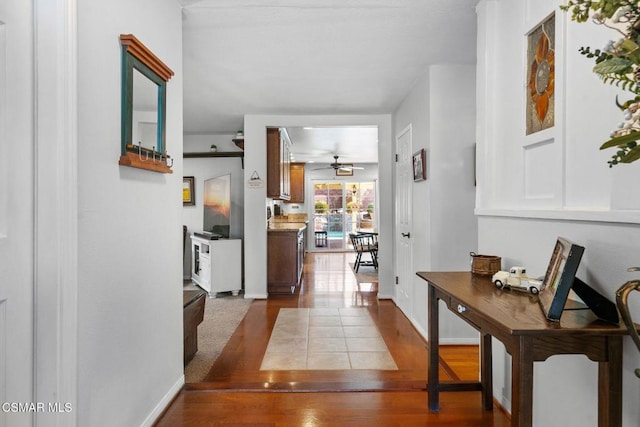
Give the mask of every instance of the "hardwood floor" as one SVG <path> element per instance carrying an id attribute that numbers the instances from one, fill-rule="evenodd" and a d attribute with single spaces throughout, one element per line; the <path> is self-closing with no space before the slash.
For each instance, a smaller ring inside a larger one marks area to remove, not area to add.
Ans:
<path id="1" fill-rule="evenodd" d="M 482 411 L 480 392 L 441 393 L 441 409 L 439 413 L 430 413 L 427 408 L 426 380 L 427 376 L 427 344 L 391 300 L 377 300 L 375 292 L 361 292 L 348 263 L 353 261 L 353 254 L 318 253 L 306 255 L 303 281 L 299 294 L 254 301 L 249 311 L 202 383 L 187 384 L 156 423 L 157 427 L 176 426 L 250 425 L 255 426 L 404 426 L 411 425 L 501 427 L 510 425 L 507 416 L 500 410 Z M 367 307 L 397 365 L 399 370 L 334 370 L 260 371 L 260 365 L 280 307 L 349 307 L 353 306 Z M 444 380 L 472 380 L 478 378 L 478 350 L 476 346 L 448 346 L 441 348 L 440 376 Z"/>

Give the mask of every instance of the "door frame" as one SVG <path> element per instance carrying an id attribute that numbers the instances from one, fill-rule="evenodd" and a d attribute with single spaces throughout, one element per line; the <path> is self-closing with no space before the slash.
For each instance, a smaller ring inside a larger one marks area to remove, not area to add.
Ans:
<path id="1" fill-rule="evenodd" d="M 34 195 L 35 204 L 34 222 L 34 401 L 71 403 L 73 414 L 39 412 L 35 414 L 35 425 L 77 426 L 78 322 L 78 141 L 77 0 L 34 0 L 34 141 L 34 162 L 35 166 Z"/>

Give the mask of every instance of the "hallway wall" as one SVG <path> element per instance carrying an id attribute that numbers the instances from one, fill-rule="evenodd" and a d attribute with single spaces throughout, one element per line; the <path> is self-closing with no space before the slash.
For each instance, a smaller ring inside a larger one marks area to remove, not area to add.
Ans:
<path id="1" fill-rule="evenodd" d="M 194 176 L 195 205 L 182 207 L 182 224 L 187 225 L 189 234 L 203 230 L 204 208 L 203 204 L 204 192 L 204 181 L 213 178 L 231 173 L 231 200 L 230 239 L 244 238 L 244 172 L 242 167 L 243 163 L 241 158 L 183 158 L 183 176 Z M 184 152 L 209 152 L 211 144 L 216 144 L 219 151 L 240 151 L 232 142 L 233 135 L 184 135 Z M 190 238 L 187 238 L 183 271 L 183 277 L 188 280 L 191 276 L 191 247 Z"/>
<path id="2" fill-rule="evenodd" d="M 553 0 L 529 0 L 525 1 L 494 0 L 480 2 L 478 9 L 478 192 L 476 212 L 479 216 L 479 251 L 503 256 L 503 268 L 522 264 L 532 276 L 544 275 L 557 237 L 561 236 L 586 247 L 577 276 L 613 301 L 616 289 L 627 280 L 637 279 L 639 275 L 626 272 L 628 267 L 640 264 L 640 227 L 639 194 L 631 184 L 640 180 L 640 164 L 620 165 L 610 169 L 606 163 L 612 153 L 599 151 L 599 147 L 620 120 L 620 114 L 615 105 L 616 88 L 602 83 L 592 71 L 593 62 L 578 53 L 579 46 L 601 47 L 610 38 L 617 37 L 614 32 L 590 23 L 577 24 L 557 7 L 564 2 Z M 542 363 L 536 364 L 534 372 L 534 423 L 538 426 L 557 425 L 576 427 L 596 425 L 598 388 L 597 365 L 581 356 L 555 356 Z M 521 53 L 526 51 L 526 33 L 555 10 L 555 55 L 555 126 L 527 136 L 524 131 L 525 72 Z M 624 339 L 623 394 L 623 427 L 636 426 L 640 415 L 640 386 L 632 370 L 640 366 L 640 355 L 628 336 Z M 494 395 L 508 409 L 511 403 L 510 357 L 499 342 L 494 342 Z M 632 302 L 631 313 L 640 313 L 640 302 L 636 297 Z"/>
<path id="3" fill-rule="evenodd" d="M 115 0 L 108 2 L 78 2 L 78 186 L 78 352 L 77 425 L 97 427 L 149 425 L 183 384 L 181 222 L 182 154 L 182 73 L 181 10 L 176 0 Z M 175 160 L 172 174 L 162 174 L 118 165 L 121 136 L 121 61 L 120 34 L 133 34 L 176 73 L 167 84 L 167 116 L 166 131 L 167 151 Z"/>
<path id="4" fill-rule="evenodd" d="M 427 180 L 412 183 L 412 235 L 413 271 L 469 270 L 469 252 L 477 250 L 477 221 L 474 215 L 475 188 L 474 183 L 475 103 L 475 65 L 439 65 L 430 67 L 394 113 L 394 126 L 396 135 L 411 124 L 412 128 L 413 153 L 422 148 L 426 149 Z M 441 313 L 441 343 L 474 343 L 478 341 L 477 333 L 456 316 L 446 311 Z M 414 275 L 412 284 L 413 302 L 411 313 L 405 313 L 426 338 L 428 321 L 426 282 Z"/>

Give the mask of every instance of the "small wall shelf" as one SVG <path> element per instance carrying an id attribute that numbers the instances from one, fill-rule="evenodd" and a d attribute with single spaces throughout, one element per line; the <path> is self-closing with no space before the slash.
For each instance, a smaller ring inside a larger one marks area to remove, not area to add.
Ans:
<path id="1" fill-rule="evenodd" d="M 214 152 L 208 151 L 210 152 L 187 152 L 183 153 L 183 158 L 207 158 L 212 157 L 210 158 L 225 157 L 240 157 L 242 164 L 242 168 L 244 168 L 244 152 L 239 151 L 223 152 L 217 152 L 219 151 Z"/>

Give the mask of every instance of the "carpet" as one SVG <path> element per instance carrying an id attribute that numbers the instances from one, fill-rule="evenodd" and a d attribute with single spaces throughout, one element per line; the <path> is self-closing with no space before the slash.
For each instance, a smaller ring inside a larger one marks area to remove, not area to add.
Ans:
<path id="1" fill-rule="evenodd" d="M 205 377 L 239 324 L 245 316 L 253 300 L 245 299 L 241 296 L 216 298 L 206 298 L 205 305 L 204 320 L 198 327 L 198 350 L 194 357 L 184 369 L 185 383 L 201 382 Z"/>
<path id="2" fill-rule="evenodd" d="M 359 284 L 370 283 L 375 285 L 377 291 L 378 277 L 378 272 L 374 267 L 370 266 L 361 266 L 358 271 L 358 273 L 355 272 L 354 267 L 354 263 L 349 263 L 351 269 L 357 280 Z"/>

